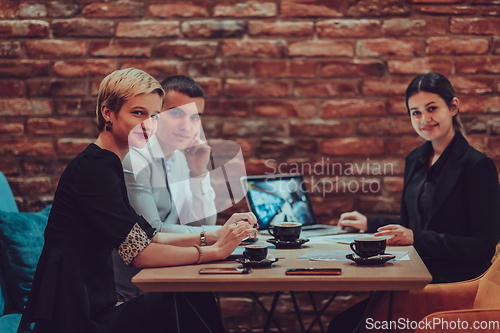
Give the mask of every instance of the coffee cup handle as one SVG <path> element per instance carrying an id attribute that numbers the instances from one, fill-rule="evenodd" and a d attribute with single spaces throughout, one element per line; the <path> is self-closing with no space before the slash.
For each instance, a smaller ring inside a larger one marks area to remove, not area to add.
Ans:
<path id="1" fill-rule="evenodd" d="M 269 234 L 275 238 L 277 237 L 275 236 L 273 230 L 273 226 L 271 226 L 273 225 L 269 226 L 268 231 Z"/>
<path id="2" fill-rule="evenodd" d="M 359 256 L 360 256 L 358 252 L 355 247 L 355 242 L 352 242 L 351 244 L 350 242 L 350 246 L 351 250 Z"/>

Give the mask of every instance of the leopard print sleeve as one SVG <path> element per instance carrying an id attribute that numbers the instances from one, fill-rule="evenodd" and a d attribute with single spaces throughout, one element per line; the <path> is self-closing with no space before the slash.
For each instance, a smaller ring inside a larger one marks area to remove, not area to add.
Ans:
<path id="1" fill-rule="evenodd" d="M 143 229 L 136 223 L 130 231 L 127 236 L 118 249 L 119 254 L 127 265 L 130 265 L 134 258 L 151 243 L 151 240 Z M 152 235 L 156 234 L 156 232 Z"/>

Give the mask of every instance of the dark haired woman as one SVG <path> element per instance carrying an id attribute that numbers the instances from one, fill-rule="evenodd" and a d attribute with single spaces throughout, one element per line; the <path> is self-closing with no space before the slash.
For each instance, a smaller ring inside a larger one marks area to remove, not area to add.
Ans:
<path id="1" fill-rule="evenodd" d="M 461 281 L 475 278 L 488 269 L 500 238 L 500 191 L 497 171 L 492 160 L 485 155 L 470 146 L 462 134 L 462 126 L 458 118 L 459 108 L 459 101 L 449 80 L 441 74 L 433 72 L 424 75 L 420 75 L 413 79 L 406 91 L 406 104 L 412 125 L 418 135 L 427 141 L 424 145 L 414 150 L 406 157 L 400 218 L 390 218 L 384 217 L 368 218 L 356 211 L 342 214 L 338 224 L 343 227 L 352 227 L 369 232 L 376 232 L 375 236 L 394 236 L 388 240 L 388 245 L 413 245 L 433 277 L 432 283 L 443 283 Z M 336 332 L 339 325 L 333 319 L 328 332 Z"/>
<path id="2" fill-rule="evenodd" d="M 257 231 L 251 227 L 257 221 L 252 214 L 234 214 L 223 227 L 224 231 L 221 237 L 214 243 L 201 247 L 199 237 L 182 237 L 172 240 L 171 235 L 159 233 L 132 209 L 128 200 L 121 162 L 131 146 L 143 147 L 148 139 L 155 131 L 157 114 L 161 111 L 164 91 L 156 80 L 145 72 L 135 69 L 126 69 L 112 72 L 101 82 L 96 112 L 100 134 L 95 143 L 90 145 L 70 163 L 60 178 L 45 234 L 45 244 L 38 264 L 29 298 L 18 331 L 23 333 L 30 330 L 30 323 L 35 323 L 35 332 L 40 333 L 91 333 L 164 332 L 175 331 L 176 324 L 174 296 L 170 293 L 147 293 L 116 307 L 116 295 L 111 257 L 111 251 L 115 247 L 125 263 L 139 268 L 150 267 L 183 265 L 223 259 L 229 255 L 244 238 Z M 214 332 L 225 332 L 212 294 L 202 293 L 190 293 L 176 298 L 181 330 L 185 332 L 207 332 L 207 326 Z M 186 299 L 198 310 L 205 324 L 193 313 Z M 249 222 L 235 224 L 239 221 Z"/>

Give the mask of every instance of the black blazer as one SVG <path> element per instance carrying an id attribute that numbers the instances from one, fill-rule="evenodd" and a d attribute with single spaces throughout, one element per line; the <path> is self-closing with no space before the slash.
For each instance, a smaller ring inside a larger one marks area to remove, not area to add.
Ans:
<path id="1" fill-rule="evenodd" d="M 432 275 L 434 283 L 455 282 L 474 278 L 486 271 L 495 252 L 495 248 L 500 239 L 500 189 L 497 171 L 492 160 L 482 153 L 471 147 L 461 133 L 456 132 L 457 138 L 437 184 L 432 203 L 428 223 L 422 225 L 418 219 L 409 216 L 407 202 L 418 206 L 418 196 L 408 190 L 408 185 L 418 168 L 424 167 L 418 160 L 431 141 L 413 151 L 406 157 L 404 177 L 404 184 L 401 202 L 400 218 L 368 218 L 368 232 L 375 232 L 379 227 L 389 224 L 400 224 L 414 231 L 414 246 Z"/>

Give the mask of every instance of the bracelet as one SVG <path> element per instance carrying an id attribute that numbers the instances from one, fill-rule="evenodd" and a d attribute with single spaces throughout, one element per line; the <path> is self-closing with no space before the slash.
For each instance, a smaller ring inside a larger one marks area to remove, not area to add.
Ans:
<path id="1" fill-rule="evenodd" d="M 200 234 L 200 240 L 201 246 L 205 246 L 207 245 L 206 240 L 205 231 L 202 231 Z"/>
<path id="2" fill-rule="evenodd" d="M 193 246 L 198 250 L 199 254 L 199 256 L 198 261 L 194 264 L 200 264 L 202 262 L 203 256 L 203 252 L 200 246 L 196 244 Z"/>

